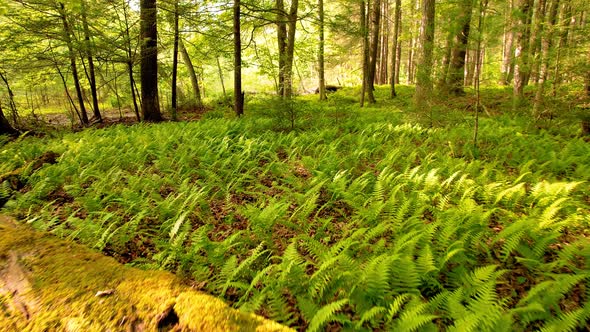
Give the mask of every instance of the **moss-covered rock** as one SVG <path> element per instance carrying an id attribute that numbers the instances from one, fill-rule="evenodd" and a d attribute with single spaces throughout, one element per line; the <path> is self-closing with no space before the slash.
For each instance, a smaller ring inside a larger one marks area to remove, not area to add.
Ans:
<path id="1" fill-rule="evenodd" d="M 207 331 L 288 331 L 285 327 L 257 316 L 240 312 L 228 307 L 222 300 L 195 291 L 184 285 L 172 274 L 160 271 L 146 271 L 124 266 L 111 259 L 77 244 L 58 239 L 51 235 L 37 232 L 16 223 L 5 217 L 0 216 L 0 325 L 4 331 Z"/>

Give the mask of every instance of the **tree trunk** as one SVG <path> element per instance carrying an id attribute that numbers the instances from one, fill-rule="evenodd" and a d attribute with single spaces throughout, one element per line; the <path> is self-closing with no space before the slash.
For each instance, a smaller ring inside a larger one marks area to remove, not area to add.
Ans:
<path id="1" fill-rule="evenodd" d="M 87 113 L 86 108 L 84 103 L 82 91 L 78 75 L 77 67 L 75 58 L 75 53 L 73 47 L 72 36 L 72 32 L 68 22 L 65 8 L 64 4 L 59 2 L 60 9 L 59 11 L 64 30 L 64 37 L 67 45 L 72 73 L 73 78 L 75 86 L 79 105 L 81 114 L 81 121 L 83 125 L 87 125 L 89 122 Z"/>
<path id="2" fill-rule="evenodd" d="M 590 70 L 587 70 L 587 72 L 585 78 L 585 88 L 584 86 L 585 93 L 587 97 L 590 97 Z M 587 61 L 587 67 L 590 68 L 590 51 L 588 52 Z"/>
<path id="3" fill-rule="evenodd" d="M 12 121 L 14 126 L 18 127 L 19 123 L 18 118 L 18 112 L 16 104 L 14 100 L 14 94 L 9 84 L 7 76 L 0 71 L 0 77 L 6 86 L 9 97 L 9 104 L 11 112 Z"/>
<path id="4" fill-rule="evenodd" d="M 570 2 L 566 0 L 563 5 L 562 10 L 560 16 L 560 28 L 561 32 L 559 38 L 557 49 L 553 79 L 553 96 L 556 96 L 558 86 L 562 83 L 561 62 L 562 52 L 565 52 L 565 48 L 567 48 L 569 31 L 569 27 L 571 22 L 571 10 L 572 10 Z"/>
<path id="5" fill-rule="evenodd" d="M 325 52 L 324 25 L 324 0 L 318 0 L 319 22 L 319 42 L 318 61 L 319 83 L 319 97 L 320 101 L 327 100 L 325 85 L 325 65 L 324 56 Z"/>
<path id="6" fill-rule="evenodd" d="M 131 45 L 130 26 L 129 27 L 128 11 L 127 3 L 126 0 L 123 6 L 123 11 L 125 22 L 126 49 L 127 55 L 127 68 L 129 80 L 130 89 L 134 108 L 134 112 L 136 116 L 137 122 L 141 121 L 137 99 L 134 76 L 133 73 L 133 53 Z"/>
<path id="7" fill-rule="evenodd" d="M 459 28 L 453 40 L 453 47 L 451 53 L 448 82 L 450 92 L 455 95 L 463 95 L 464 93 L 463 87 L 465 68 L 465 58 L 468 45 L 472 12 L 472 0 L 465 0 L 460 4 L 461 10 L 458 19 Z"/>
<path id="8" fill-rule="evenodd" d="M 441 71 L 439 79 L 437 84 L 439 89 L 443 90 L 447 90 L 447 85 L 449 70 L 449 66 L 451 58 L 451 52 L 453 48 L 453 39 L 455 31 L 452 27 L 448 33 L 444 49 L 443 57 L 441 63 Z"/>
<path id="9" fill-rule="evenodd" d="M 284 89 L 284 93 L 283 97 L 287 99 L 291 99 L 293 92 L 293 67 L 294 57 L 295 37 L 297 21 L 298 7 L 298 0 L 292 0 L 290 10 L 288 15 L 286 55 L 285 63 L 284 80 L 285 85 Z"/>
<path id="10" fill-rule="evenodd" d="M 547 20 L 545 29 L 539 31 L 541 37 L 541 45 L 540 64 L 535 97 L 533 108 L 533 116 L 538 119 L 542 113 L 541 109 L 544 101 L 544 91 L 549 65 L 550 49 L 551 51 L 554 28 L 556 22 L 559 0 L 550 0 L 549 11 L 549 16 Z"/>
<path id="11" fill-rule="evenodd" d="M 219 57 L 216 57 L 217 68 L 218 70 L 218 74 L 222 88 L 222 92 L 225 99 L 226 96 L 226 90 L 225 85 L 222 68 L 220 62 Z M 198 80 L 197 82 L 197 88 L 198 86 Z"/>
<path id="12" fill-rule="evenodd" d="M 276 0 L 276 8 L 277 13 L 276 17 L 277 31 L 278 51 L 279 57 L 278 61 L 279 65 L 278 71 L 279 81 L 279 87 L 278 92 L 279 96 L 284 97 L 285 80 L 286 54 L 286 40 L 287 36 L 286 17 L 285 9 L 283 0 Z"/>
<path id="13" fill-rule="evenodd" d="M 540 54 L 542 46 L 542 36 L 544 28 L 545 20 L 546 0 L 537 0 L 537 5 L 535 10 L 534 19 L 534 24 L 531 37 L 531 43 L 529 59 L 533 60 L 532 61 L 532 65 L 530 77 L 535 85 L 538 83 L 539 77 L 540 64 L 542 56 L 542 54 Z"/>
<path id="14" fill-rule="evenodd" d="M 189 73 L 191 83 L 193 90 L 193 98 L 195 98 L 195 106 L 202 107 L 202 101 L 200 89 L 198 79 L 193 65 L 190 57 L 186 49 L 182 40 L 179 40 L 179 48 L 181 55 L 183 61 Z M 225 97 L 225 86 L 223 90 Z"/>
<path id="15" fill-rule="evenodd" d="M 174 0 L 174 9 L 173 16 L 174 14 L 173 23 L 174 27 L 173 46 L 173 58 L 172 71 L 171 94 L 171 102 L 172 120 L 175 121 L 177 120 L 177 82 L 178 60 L 179 38 L 179 14 L 178 1 L 180 0 Z"/>
<path id="16" fill-rule="evenodd" d="M 415 101 L 418 111 L 425 111 L 429 105 L 427 101 L 431 98 L 432 90 L 432 81 L 431 77 L 432 71 L 432 60 L 434 41 L 435 21 L 435 0 L 423 0 L 422 5 L 421 36 L 420 34 L 421 47 L 419 60 L 417 66 L 417 77 L 415 97 Z"/>
<path id="17" fill-rule="evenodd" d="M 396 53 L 395 80 L 395 84 L 399 84 L 400 70 L 401 66 L 402 52 L 402 44 L 400 40 L 399 42 L 399 37 L 401 34 L 403 21 L 402 23 L 402 16 L 401 5 L 400 3 L 399 22 L 397 33 L 398 38 Z"/>
<path id="18" fill-rule="evenodd" d="M 513 105 L 515 108 L 522 104 L 524 97 L 524 88 L 526 80 L 526 76 L 528 75 L 528 59 L 527 59 L 529 39 L 527 33 L 527 20 L 530 9 L 531 0 L 518 0 L 518 11 L 517 13 L 514 40 L 515 44 L 516 44 L 514 56 L 515 61 L 513 91 Z"/>
<path id="19" fill-rule="evenodd" d="M 242 90 L 241 65 L 242 67 L 241 52 L 240 13 L 240 0 L 234 0 L 233 9 L 233 26 L 234 48 L 234 111 L 238 117 L 243 115 L 244 109 L 244 94 Z"/>
<path id="20" fill-rule="evenodd" d="M 395 11 L 394 31 L 392 45 L 393 43 L 392 52 L 391 77 L 390 81 L 391 87 L 391 92 L 390 97 L 393 98 L 397 96 L 395 85 L 399 79 L 395 76 L 399 74 L 398 68 L 399 64 L 398 53 L 398 42 L 400 26 L 401 12 L 401 0 L 395 0 Z"/>
<path id="21" fill-rule="evenodd" d="M 363 45 L 362 46 L 363 53 L 362 54 L 362 83 L 361 90 L 360 107 L 364 106 L 365 99 L 365 95 L 367 90 L 367 85 L 369 74 L 369 47 L 368 32 L 367 25 L 368 27 L 367 9 L 367 5 L 365 1 L 361 0 L 360 3 L 360 21 Z"/>
<path id="22" fill-rule="evenodd" d="M 513 52 L 514 54 L 513 42 L 514 32 L 513 17 L 512 13 L 514 5 L 514 0 L 510 0 L 510 2 L 506 14 L 504 27 L 503 42 L 502 60 L 501 67 L 501 75 L 499 85 L 508 85 L 512 81 L 513 69 Z"/>
<path id="23" fill-rule="evenodd" d="M 389 0 L 383 0 L 382 3 L 382 11 L 383 19 L 381 19 L 381 35 L 380 39 L 381 41 L 380 45 L 379 69 L 377 79 L 378 84 L 382 85 L 387 83 L 388 73 L 389 47 L 390 24 L 389 26 L 390 19 L 389 6 L 390 8 Z"/>
<path id="24" fill-rule="evenodd" d="M 5 116 L 3 112 L 2 106 L 0 103 L 0 135 L 13 135 L 17 134 L 17 132 L 11 125 Z"/>
<path id="25" fill-rule="evenodd" d="M 99 102 L 98 98 L 96 81 L 94 61 L 93 58 L 93 51 L 94 45 L 92 45 L 90 37 L 90 32 L 87 19 L 86 0 L 81 1 L 82 9 L 82 20 L 84 32 L 86 54 L 88 63 L 89 71 L 89 80 L 93 104 L 93 108 L 94 120 L 98 122 L 102 122 L 102 118 L 99 107 Z"/>
<path id="26" fill-rule="evenodd" d="M 381 0 L 374 0 L 373 8 L 373 12 L 371 16 L 372 24 L 372 34 L 370 52 L 370 57 L 367 86 L 367 97 L 369 103 L 375 103 L 374 90 L 375 90 L 374 86 L 376 74 L 377 65 L 377 61 L 379 46 L 380 23 L 381 9 Z"/>
<path id="27" fill-rule="evenodd" d="M 141 87 L 143 121 L 157 122 L 163 120 L 161 115 L 158 94 L 158 70 L 157 55 L 158 51 L 157 40 L 158 36 L 157 31 L 157 15 L 156 0 L 140 0 L 140 7 L 141 35 L 142 36 L 141 51 Z"/>

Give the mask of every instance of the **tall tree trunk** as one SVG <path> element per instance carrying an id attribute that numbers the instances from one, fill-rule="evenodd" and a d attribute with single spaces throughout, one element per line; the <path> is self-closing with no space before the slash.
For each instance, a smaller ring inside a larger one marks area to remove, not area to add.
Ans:
<path id="1" fill-rule="evenodd" d="M 456 33 L 452 30 L 455 30 L 451 28 L 448 33 L 447 38 L 445 44 L 443 57 L 441 63 L 441 72 L 437 84 L 438 88 L 442 90 L 446 90 L 447 88 L 449 70 L 449 66 L 451 59 L 451 52 L 453 48 L 453 38 Z"/>
<path id="2" fill-rule="evenodd" d="M 279 69 L 278 73 L 279 79 L 279 87 L 278 92 L 279 96 L 283 97 L 284 93 L 285 83 L 285 74 L 286 60 L 287 56 L 286 53 L 287 37 L 286 14 L 283 0 L 276 0 L 275 5 L 275 10 L 277 11 L 276 18 L 277 31 L 278 51 L 279 57 L 278 61 L 279 65 Z"/>
<path id="3" fill-rule="evenodd" d="M 516 109 L 523 101 L 524 97 L 524 88 L 529 65 L 527 56 L 528 52 L 528 42 L 529 38 L 527 34 L 527 23 L 529 15 L 531 0 L 517 0 L 518 2 L 516 17 L 515 24 L 516 22 L 514 41 L 516 45 L 514 55 L 515 63 L 513 89 L 513 104 Z"/>
<path id="4" fill-rule="evenodd" d="M 455 95 L 463 95 L 464 93 L 463 87 L 465 68 L 465 58 L 468 45 L 471 21 L 473 0 L 464 0 L 460 5 L 461 7 L 458 19 L 459 28 L 454 37 L 453 42 L 453 47 L 451 53 L 448 82 L 450 92 Z"/>
<path id="5" fill-rule="evenodd" d="M 241 68 L 242 64 L 241 55 L 241 44 L 240 21 L 240 7 L 241 5 L 240 0 L 234 0 L 233 9 L 233 26 L 234 48 L 234 111 L 237 116 L 242 116 L 244 111 L 244 94 L 242 91 L 242 87 Z"/>
<path id="6" fill-rule="evenodd" d="M 200 89 L 198 79 L 192 62 L 187 50 L 186 49 L 182 40 L 179 40 L 179 50 L 181 54 L 182 59 L 189 73 L 191 83 L 193 90 L 193 97 L 195 101 L 195 106 L 202 107 L 202 101 Z M 225 94 L 225 87 L 224 90 L 224 96 Z"/>
<path id="7" fill-rule="evenodd" d="M 85 105 L 84 103 L 82 91 L 78 75 L 75 52 L 74 53 L 72 38 L 72 31 L 68 21 L 64 3 L 59 2 L 60 9 L 59 11 L 64 30 L 64 37 L 67 45 L 72 73 L 77 95 L 77 97 L 80 109 L 82 122 L 83 125 L 87 125 L 89 121 Z"/>
<path id="8" fill-rule="evenodd" d="M 156 0 L 140 0 L 140 7 L 141 35 L 142 36 L 141 51 L 141 87 L 142 105 L 143 121 L 157 122 L 162 120 L 160 109 L 158 94 L 158 70 L 157 55 L 158 51 L 157 40 L 158 36 L 157 31 L 157 15 Z"/>
<path id="9" fill-rule="evenodd" d="M 542 54 L 539 54 L 541 50 L 542 46 L 542 37 L 545 21 L 546 0 L 536 0 L 537 5 L 535 10 L 534 19 L 534 24 L 531 35 L 531 43 L 529 59 L 531 59 L 532 65 L 530 76 L 534 84 L 538 84 L 539 74 L 539 70 Z"/>
<path id="10" fill-rule="evenodd" d="M 285 62 L 284 81 L 285 85 L 283 97 L 287 99 L 291 98 L 293 94 L 293 69 L 296 29 L 298 14 L 298 0 L 292 0 L 290 8 L 288 15 L 287 34 L 286 57 Z"/>
<path id="11" fill-rule="evenodd" d="M 513 69 L 514 68 L 513 57 L 514 50 L 513 46 L 514 28 L 512 10 L 513 12 L 514 2 L 516 0 L 510 0 L 509 5 L 506 10 L 505 19 L 503 39 L 503 46 L 502 57 L 501 70 L 500 85 L 508 85 L 512 81 Z"/>
<path id="12" fill-rule="evenodd" d="M 402 29 L 402 11 L 400 7 L 399 16 L 399 23 L 397 32 L 398 40 L 397 44 L 397 48 L 395 51 L 396 60 L 395 71 L 395 84 L 399 84 L 400 70 L 401 66 L 402 52 L 402 43 L 399 39 Z M 400 6 L 401 8 L 401 3 Z"/>
<path id="13" fill-rule="evenodd" d="M 389 48 L 389 43 L 390 27 L 389 23 L 390 19 L 389 6 L 390 8 L 389 0 L 383 0 L 382 3 L 382 12 L 383 18 L 381 21 L 381 31 L 382 31 L 380 39 L 381 40 L 380 45 L 379 69 L 377 79 L 378 84 L 386 84 L 388 75 Z"/>
<path id="14" fill-rule="evenodd" d="M 395 85 L 397 82 L 396 77 L 399 73 L 398 69 L 399 64 L 398 59 L 398 43 L 400 26 L 401 14 L 401 0 L 395 0 L 394 29 L 393 39 L 392 44 L 393 44 L 392 51 L 391 77 L 390 81 L 391 87 L 391 92 L 390 97 L 393 98 L 397 96 Z"/>
<path id="15" fill-rule="evenodd" d="M 545 29 L 539 31 L 541 38 L 541 45 L 540 64 L 534 103 L 533 108 L 533 116 L 538 119 L 541 114 L 541 110 L 544 100 L 544 94 L 545 84 L 547 77 L 549 65 L 550 49 L 551 51 L 553 34 L 557 16 L 557 12 L 559 4 L 559 0 L 550 0 L 549 10 L 549 15 L 547 19 Z"/>
<path id="16" fill-rule="evenodd" d="M 324 0 L 318 0 L 319 22 L 319 42 L 318 61 L 319 83 L 319 97 L 320 101 L 327 100 L 325 85 L 325 65 L 324 56 L 325 52 L 324 27 Z"/>
<path id="17" fill-rule="evenodd" d="M 590 70 L 587 70 L 587 72 L 585 78 L 585 88 L 584 86 L 585 93 L 587 97 L 590 97 Z M 587 62 L 587 67 L 590 68 L 590 51 L 588 51 Z"/>
<path id="18" fill-rule="evenodd" d="M 92 98 L 93 106 L 93 110 L 94 120 L 98 122 L 102 122 L 102 118 L 99 107 L 99 102 L 98 98 L 96 81 L 94 61 L 93 58 L 93 52 L 94 46 L 91 41 L 90 36 L 90 32 L 87 17 L 87 13 L 86 0 L 81 1 L 82 9 L 82 20 L 84 33 L 85 43 L 85 49 L 88 63 L 89 75 L 89 80 Z"/>
<path id="19" fill-rule="evenodd" d="M 428 101 L 431 97 L 432 91 L 432 81 L 431 77 L 432 71 L 434 38 L 435 24 L 435 0 L 423 0 L 422 5 L 422 14 L 420 39 L 421 43 L 420 55 L 417 66 L 417 77 L 415 97 L 415 101 L 418 111 L 425 111 L 429 105 Z"/>
<path id="20" fill-rule="evenodd" d="M 180 0 L 174 0 L 174 9 L 173 16 L 174 14 L 173 23 L 174 27 L 173 46 L 173 58 L 172 71 L 171 94 L 171 100 L 172 118 L 173 122 L 177 120 L 177 82 L 178 60 L 179 38 L 179 14 L 178 1 Z"/>
<path id="21" fill-rule="evenodd" d="M 569 28 L 571 21 L 572 16 L 571 13 L 572 10 L 570 1 L 566 0 L 563 5 L 560 16 L 560 32 L 555 63 L 553 79 L 553 87 L 552 85 L 553 92 L 553 96 L 556 96 L 558 87 L 562 81 L 561 66 L 562 54 L 567 46 L 568 42 Z"/>
<path id="22" fill-rule="evenodd" d="M 375 103 L 374 90 L 375 90 L 374 86 L 376 74 L 377 65 L 377 61 L 379 46 L 380 23 L 381 9 L 381 0 L 374 0 L 373 8 L 373 12 L 371 16 L 372 24 L 372 34 L 370 52 L 369 74 L 367 84 L 368 82 L 367 93 L 368 103 Z"/>
<path id="23" fill-rule="evenodd" d="M 226 96 L 226 90 L 225 85 L 222 68 L 221 65 L 219 58 L 220 57 L 216 57 L 217 68 L 218 70 L 218 74 L 222 88 L 222 92 L 225 99 Z M 198 80 L 197 82 L 197 87 L 198 85 Z"/>
<path id="24" fill-rule="evenodd" d="M 369 33 L 367 28 L 368 26 L 367 4 L 364 0 L 360 0 L 360 21 L 362 37 L 363 44 L 362 47 L 363 52 L 362 55 L 362 82 L 361 91 L 360 106 L 363 107 L 365 100 L 365 95 L 368 87 L 369 67 Z"/>
<path id="25" fill-rule="evenodd" d="M 124 1 L 123 8 L 126 41 L 125 45 L 127 54 L 127 69 L 131 94 L 134 108 L 134 112 L 136 116 L 138 123 L 141 119 L 138 106 L 137 97 L 133 72 L 133 51 L 131 46 L 130 25 L 129 27 L 128 6 L 127 1 Z"/>

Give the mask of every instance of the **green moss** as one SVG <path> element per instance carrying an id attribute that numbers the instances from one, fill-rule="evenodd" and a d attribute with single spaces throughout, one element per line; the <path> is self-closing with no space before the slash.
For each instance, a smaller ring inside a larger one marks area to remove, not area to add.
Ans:
<path id="1" fill-rule="evenodd" d="M 17 225 L 6 218 L 0 217 L 0 325 L 14 331 L 44 331 L 48 330 L 85 331 L 155 330 L 164 313 L 171 307 L 178 317 L 178 326 L 185 331 L 269 331 L 288 330 L 280 325 L 255 316 L 245 314 L 230 308 L 219 299 L 191 290 L 180 283 L 178 279 L 169 273 L 158 271 L 145 271 L 120 265 L 114 260 L 91 251 L 79 245 L 58 239 L 48 234 L 37 233 L 26 227 Z M 8 280 L 13 268 L 10 257 L 18 257 L 17 265 L 27 275 L 28 283 L 10 286 Z M 18 288 L 16 293 L 25 310 L 20 310 L 6 290 L 14 288 Z M 110 296 L 95 297 L 97 291 L 115 290 Z"/>

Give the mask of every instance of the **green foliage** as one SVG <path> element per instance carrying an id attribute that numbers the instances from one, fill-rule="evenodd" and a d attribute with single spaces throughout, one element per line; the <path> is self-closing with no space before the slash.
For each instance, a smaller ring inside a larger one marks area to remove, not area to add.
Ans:
<path id="1" fill-rule="evenodd" d="M 9 209 L 35 227 L 83 242 L 128 263 L 149 268 L 169 269 L 192 279 L 202 289 L 226 299 L 241 310 L 257 313 L 297 328 L 318 331 L 334 327 L 357 331 L 385 330 L 430 331 L 441 329 L 466 331 L 535 330 L 573 330 L 584 328 L 589 317 L 590 247 L 588 239 L 589 212 L 590 148 L 583 140 L 570 136 L 570 126 L 559 132 L 529 130 L 522 119 L 505 116 L 481 121 L 479 159 L 470 158 L 471 127 L 462 121 L 449 128 L 426 128 L 401 121 L 403 114 L 385 109 L 359 111 L 353 107 L 335 110 L 333 106 L 297 101 L 303 112 L 314 112 L 313 123 L 298 122 L 306 131 L 274 131 L 273 101 L 253 100 L 253 116 L 234 120 L 214 117 L 194 123 L 124 126 L 65 134 L 45 140 L 32 137 L 5 144 L 0 154 L 0 175 L 23 166 L 49 149 L 61 153 L 60 162 L 23 175 L 27 189 L 17 193 Z"/>

